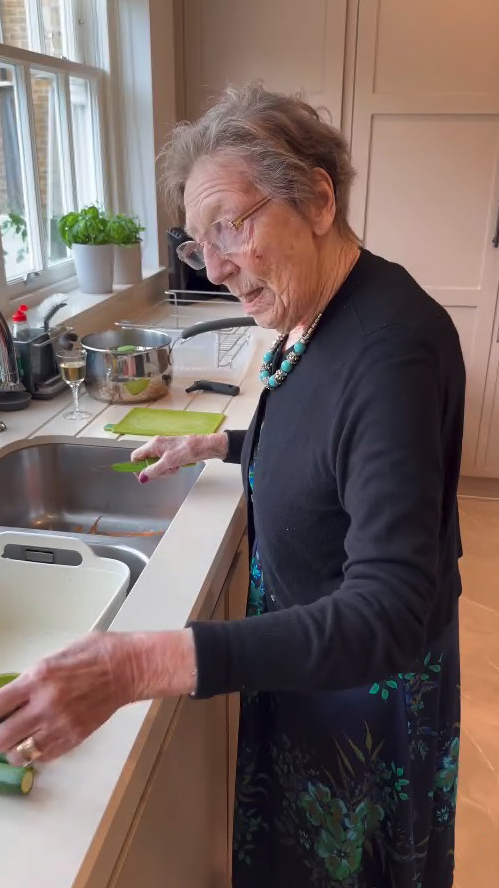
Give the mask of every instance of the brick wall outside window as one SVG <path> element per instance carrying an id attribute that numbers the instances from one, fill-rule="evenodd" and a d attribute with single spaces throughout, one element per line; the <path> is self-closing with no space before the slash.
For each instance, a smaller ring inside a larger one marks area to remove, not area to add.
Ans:
<path id="1" fill-rule="evenodd" d="M 42 206 L 46 207 L 47 189 L 47 182 L 48 114 L 48 80 L 31 80 L 34 110 L 37 155 Z M 27 21 L 24 0 L 1 0 L 3 43 L 28 48 L 28 38 Z M 22 208 L 9 206 L 3 145 L 2 131 L 0 126 L 0 214 L 12 211 L 18 211 Z M 58 20 L 59 0 L 50 0 L 52 21 L 56 29 Z M 8 90 L 4 87 L 0 87 L 0 101 L 4 100 L 3 92 Z M 56 207 L 57 211 L 61 213 L 61 207 Z"/>

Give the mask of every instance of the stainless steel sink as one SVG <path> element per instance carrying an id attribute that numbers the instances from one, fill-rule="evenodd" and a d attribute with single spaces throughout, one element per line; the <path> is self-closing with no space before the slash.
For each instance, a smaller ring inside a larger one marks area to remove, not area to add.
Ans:
<path id="1" fill-rule="evenodd" d="M 34 533 L 34 541 L 36 532 L 58 532 L 77 537 L 89 543 L 98 554 L 124 561 L 131 570 L 131 588 L 202 471 L 203 464 L 187 468 L 154 484 L 140 485 L 134 475 L 117 473 L 110 468 L 113 463 L 127 461 L 134 445 L 128 442 L 58 437 L 45 437 L 16 443 L 0 449 L 0 529 L 21 528 Z"/>

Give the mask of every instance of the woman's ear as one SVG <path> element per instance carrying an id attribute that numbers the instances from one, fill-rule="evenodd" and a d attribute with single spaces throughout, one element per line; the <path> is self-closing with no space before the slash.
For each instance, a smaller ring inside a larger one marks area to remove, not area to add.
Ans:
<path id="1" fill-rule="evenodd" d="M 307 211 L 314 233 L 319 236 L 327 234 L 334 222 L 336 211 L 336 205 L 334 187 L 331 179 L 327 172 L 321 168 L 315 168 L 312 172 L 312 181 L 314 186 L 315 196 L 308 206 Z"/>

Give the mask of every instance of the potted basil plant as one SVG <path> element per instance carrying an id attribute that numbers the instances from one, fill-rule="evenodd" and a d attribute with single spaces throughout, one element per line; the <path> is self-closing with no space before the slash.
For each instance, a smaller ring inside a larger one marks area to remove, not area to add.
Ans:
<path id="1" fill-rule="evenodd" d="M 111 240 L 115 247 L 114 258 L 114 284 L 119 285 L 127 285 L 134 284 L 142 280 L 141 233 L 145 230 L 136 217 L 128 216 L 124 214 L 117 214 L 110 219 L 109 227 Z"/>
<path id="2" fill-rule="evenodd" d="M 81 292 L 92 294 L 108 293 L 112 291 L 113 283 L 113 270 L 114 250 L 109 230 L 110 222 L 109 218 L 101 208 L 95 205 L 90 205 L 78 211 L 70 212 L 59 219 L 58 228 L 63 241 L 72 251 Z"/>

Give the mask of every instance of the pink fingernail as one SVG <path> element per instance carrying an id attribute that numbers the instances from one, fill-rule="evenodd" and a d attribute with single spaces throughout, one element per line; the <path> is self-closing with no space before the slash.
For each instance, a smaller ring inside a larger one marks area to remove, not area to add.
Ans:
<path id="1" fill-rule="evenodd" d="M 140 475 L 139 478 L 140 483 L 144 484 L 148 482 L 150 480 L 148 476 L 146 475 Z"/>

